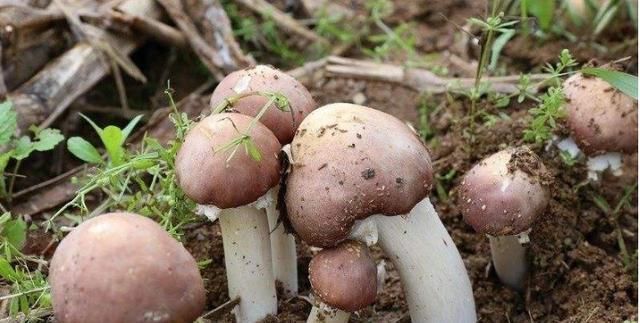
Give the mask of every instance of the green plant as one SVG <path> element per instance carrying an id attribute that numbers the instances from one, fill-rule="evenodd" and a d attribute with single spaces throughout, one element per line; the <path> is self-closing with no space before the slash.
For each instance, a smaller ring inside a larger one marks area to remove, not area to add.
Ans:
<path id="1" fill-rule="evenodd" d="M 81 138 L 70 140 L 69 149 L 74 155 L 97 166 L 86 176 L 76 180 L 83 184 L 78 190 L 75 197 L 55 213 L 46 223 L 48 229 L 54 227 L 54 220 L 72 207 L 78 207 L 82 215 L 92 215 L 85 201 L 87 195 L 99 191 L 106 197 L 96 209 L 101 210 L 115 209 L 131 211 L 156 219 L 173 237 L 182 238 L 184 225 L 198 221 L 193 211 L 195 204 L 188 199 L 176 183 L 176 179 L 174 163 L 176 154 L 191 124 L 186 114 L 178 112 L 169 87 L 166 92 L 173 110 L 169 117 L 176 128 L 176 138 L 164 144 L 151 137 L 144 137 L 137 151 L 128 151 L 122 146 L 140 118 L 135 118 L 123 129 L 113 126 L 108 126 L 103 129 L 90 122 L 101 138 L 106 148 L 110 161 L 103 162 L 95 147 Z M 82 217 L 66 216 L 78 223 L 82 221 Z"/>
<path id="2" fill-rule="evenodd" d="M 14 316 L 20 313 L 27 315 L 33 310 L 37 308 L 44 309 L 50 307 L 50 297 L 48 291 L 48 285 L 44 277 L 40 271 L 30 271 L 26 265 L 26 261 L 33 261 L 41 263 L 41 260 L 28 256 L 22 254 L 21 250 L 26 240 L 27 232 L 27 224 L 20 218 L 13 218 L 11 214 L 7 212 L 0 216 L 0 248 L 3 252 L 0 256 L 0 277 L 10 285 L 10 295 L 1 297 L 0 300 L 9 300 L 9 315 Z"/>
<path id="3" fill-rule="evenodd" d="M 27 226 L 25 222 L 20 218 L 12 218 L 11 213 L 6 212 L 0 216 L 0 248 L 2 251 L 2 255 L 6 260 L 11 261 L 16 257 L 20 257 L 23 255 L 20 251 L 25 243 Z"/>
<path id="4" fill-rule="evenodd" d="M 16 136 L 17 126 L 17 114 L 14 110 L 11 101 L 6 101 L 0 104 L 0 198 L 10 200 L 13 190 L 15 180 L 22 160 L 28 157 L 33 151 L 47 151 L 53 149 L 64 138 L 58 129 L 40 129 L 34 126 L 29 129 L 33 133 L 33 137 L 25 135 L 19 137 Z M 8 189 L 6 183 L 5 170 L 11 160 L 15 160 Z"/>
<path id="5" fill-rule="evenodd" d="M 17 265 L 12 267 L 7 259 L 0 257 L 0 277 L 11 284 L 10 295 L 1 297 L 9 300 L 9 314 L 14 317 L 20 313 L 27 315 L 32 311 L 36 309 L 45 309 L 51 307 L 50 287 L 44 275 L 39 270 L 29 271 L 27 267 L 22 265 Z"/>
<path id="6" fill-rule="evenodd" d="M 142 116 L 138 116 L 131 120 L 123 130 L 116 126 L 110 125 L 103 129 L 98 126 L 90 119 L 84 115 L 80 114 L 93 128 L 99 136 L 109 157 L 110 162 L 115 166 L 121 165 L 125 160 L 126 151 L 123 145 Z M 72 137 L 67 140 L 67 148 L 76 157 L 88 163 L 99 164 L 104 163 L 101 156 L 93 145 L 81 137 Z"/>
<path id="7" fill-rule="evenodd" d="M 557 120 L 564 117 L 564 113 L 563 106 L 565 102 L 564 95 L 561 88 L 555 87 L 551 87 L 541 98 L 541 103 L 535 108 L 530 109 L 529 113 L 533 115 L 533 119 L 529 125 L 529 128 L 524 130 L 524 141 L 533 142 L 539 144 L 544 142 L 550 139 L 557 124 Z"/>

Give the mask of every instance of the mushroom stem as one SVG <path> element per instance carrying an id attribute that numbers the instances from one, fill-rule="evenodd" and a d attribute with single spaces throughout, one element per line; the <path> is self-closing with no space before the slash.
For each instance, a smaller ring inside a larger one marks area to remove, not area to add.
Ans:
<path id="1" fill-rule="evenodd" d="M 351 315 L 350 313 L 337 309 L 323 303 L 320 303 L 318 306 L 314 305 L 310 313 L 306 322 L 309 323 L 347 323 Z"/>
<path id="2" fill-rule="evenodd" d="M 393 262 L 399 273 L 411 316 L 412 322 L 476 322 L 476 314 L 472 290 L 468 275 L 461 257 L 455 245 L 427 197 L 420 202 L 407 214 L 403 216 L 394 216 L 376 215 L 368 218 L 375 220 L 378 230 L 379 244 L 385 253 Z"/>
<path id="3" fill-rule="evenodd" d="M 283 225 L 278 223 L 279 212 L 276 208 L 276 204 L 278 188 L 273 188 L 269 194 L 273 194 L 272 202 L 266 209 L 270 230 L 270 236 L 272 257 L 273 271 L 276 280 L 280 281 L 283 287 L 284 291 L 286 297 L 295 297 L 298 293 L 298 282 L 296 244 L 293 235 L 286 233 Z"/>
<path id="4" fill-rule="evenodd" d="M 524 282 L 528 269 L 526 257 L 526 248 L 520 243 L 517 235 L 499 236 L 494 236 L 488 235 L 490 244 L 493 265 L 500 281 L 512 288 L 519 291 L 523 290 Z"/>
<path id="5" fill-rule="evenodd" d="M 252 206 L 243 206 L 236 208 L 222 209 L 219 217 L 222 234 L 229 293 L 230 298 L 240 297 L 240 302 L 234 311 L 237 322 L 256 322 L 263 319 L 268 315 L 277 313 L 277 302 L 274 276 L 271 261 L 271 252 L 268 221 L 262 210 L 258 210 Z"/>

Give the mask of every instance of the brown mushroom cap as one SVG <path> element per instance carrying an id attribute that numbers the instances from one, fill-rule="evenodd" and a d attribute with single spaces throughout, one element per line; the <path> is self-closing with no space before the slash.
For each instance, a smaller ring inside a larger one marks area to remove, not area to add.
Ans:
<path id="1" fill-rule="evenodd" d="M 315 100 L 304 86 L 294 78 L 279 70 L 265 65 L 259 65 L 254 67 L 236 71 L 226 76 L 219 84 L 214 91 L 211 98 L 211 105 L 215 107 L 228 97 L 243 93 L 257 91 L 277 92 L 283 94 L 289 101 L 292 112 L 282 111 L 273 106 L 268 109 L 260 121 L 273 132 L 282 144 L 290 143 L 298 126 L 309 113 L 317 107 Z M 233 104 L 233 109 L 240 113 L 254 117 L 268 101 L 266 97 L 259 95 L 252 95 L 243 98 Z"/>
<path id="2" fill-rule="evenodd" d="M 54 313 L 57 321 L 62 323 L 81 322 L 85 323 L 178 322 L 193 322 L 203 311 L 205 304 L 205 289 L 196 262 L 186 249 L 151 219 L 130 213 L 109 213 L 86 221 L 73 230 L 58 246 L 51 261 L 49 281 L 51 285 Z"/>
<path id="3" fill-rule="evenodd" d="M 309 279 L 316 295 L 326 304 L 338 309 L 349 312 L 355 312 L 375 302 L 377 290 L 377 271 L 375 263 L 365 245 L 356 241 L 348 240 L 333 248 L 322 250 L 313 257 L 309 265 Z"/>
<path id="4" fill-rule="evenodd" d="M 630 97 L 621 92 L 616 90 L 604 80 L 594 77 L 586 77 L 581 74 L 576 74 L 564 81 L 564 91 L 567 101 L 565 108 L 567 112 L 567 123 L 576 142 L 585 153 L 592 154 L 603 152 L 617 152 L 632 153 L 637 151 L 638 139 L 638 117 L 637 102 Z"/>
<path id="5" fill-rule="evenodd" d="M 222 148 L 229 145 L 236 138 L 246 131 L 253 118 L 237 113 L 220 113 L 206 118 L 201 121 L 188 133 L 182 146 L 176 157 L 176 172 L 178 182 L 188 197 L 200 204 L 214 205 L 219 208 L 230 208 L 242 206 L 255 201 L 262 196 L 271 188 L 277 185 L 279 180 L 279 169 L 278 154 L 281 147 L 277 139 L 269 129 L 258 122 L 250 134 L 253 142 L 260 153 L 261 157 L 259 161 L 252 158 L 245 150 L 244 146 L 240 145 L 230 161 L 228 159 L 234 148 L 223 150 Z"/>
<path id="6" fill-rule="evenodd" d="M 432 168 L 429 154 L 423 143 L 408 126 L 396 118 L 378 110 L 352 104 L 338 103 L 324 106 L 311 113 L 303 122 L 297 132 L 291 146 L 294 163 L 287 181 L 286 202 L 289 219 L 298 235 L 309 244 L 321 247 L 331 247 L 346 239 L 354 222 L 374 214 L 398 215 L 407 213 L 430 192 L 432 181 Z"/>
<path id="7" fill-rule="evenodd" d="M 472 226 L 476 232 L 497 236 L 514 235 L 530 229 L 535 220 L 546 208 L 549 198 L 548 186 L 549 176 L 545 167 L 538 157 L 529 149 L 525 147 L 509 148 L 496 153 L 486 158 L 476 165 L 465 175 L 459 189 L 459 207 L 466 223 Z"/>

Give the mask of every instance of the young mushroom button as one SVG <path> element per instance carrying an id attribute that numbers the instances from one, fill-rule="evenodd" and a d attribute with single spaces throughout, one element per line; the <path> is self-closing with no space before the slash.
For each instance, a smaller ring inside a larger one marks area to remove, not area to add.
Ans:
<path id="1" fill-rule="evenodd" d="M 205 289 L 195 260 L 181 244 L 170 236 L 161 226 L 148 218 L 128 213 L 109 213 L 88 220 L 81 224 L 65 237 L 57 248 L 51 261 L 49 282 L 52 290 L 53 311 L 58 323 L 101 323 L 106 322 L 119 323 L 142 322 L 194 322 L 205 307 Z"/>
<path id="2" fill-rule="evenodd" d="M 264 319 L 267 315 L 276 313 L 277 304 L 269 238 L 269 228 L 266 215 L 259 207 L 263 200 L 272 196 L 268 191 L 279 183 L 279 164 L 277 156 L 280 149 L 280 143 L 270 130 L 250 117 L 235 113 L 222 113 L 209 116 L 198 123 L 187 135 L 176 158 L 176 170 L 178 182 L 187 196 L 199 204 L 199 210 L 210 218 L 214 219 L 219 216 L 222 234 L 229 293 L 231 298 L 240 297 L 240 302 L 235 313 L 238 322 L 254 322 Z"/>
<path id="3" fill-rule="evenodd" d="M 563 88 L 567 101 L 565 108 L 567 112 L 567 123 L 576 142 L 585 153 L 592 154 L 606 152 L 617 152 L 632 153 L 637 151 L 638 139 L 638 118 L 637 103 L 630 97 L 621 92 L 614 89 L 610 84 L 599 78 L 585 76 L 581 74 L 576 74 L 566 80 Z"/>
<path id="4" fill-rule="evenodd" d="M 314 256 L 309 265 L 309 279 L 315 294 L 322 303 L 314 306 L 307 322 L 346 323 L 350 316 L 349 312 L 358 311 L 375 302 L 377 290 L 377 270 L 376 265 L 367 248 L 363 243 L 357 241 L 349 240 L 340 244 L 334 248 L 324 249 Z"/>
<path id="5" fill-rule="evenodd" d="M 528 147 L 509 148 L 494 154 L 475 165 L 464 177 L 459 190 L 459 207 L 466 223 L 472 226 L 475 231 L 489 236 L 494 266 L 499 277 L 505 284 L 521 290 L 527 270 L 525 251 L 516 235 L 528 233 L 535 221 L 546 209 L 549 199 L 548 185 L 549 177 L 545 167 L 538 157 Z"/>
<path id="6" fill-rule="evenodd" d="M 622 154 L 637 153 L 638 137 L 638 116 L 637 103 L 634 99 L 615 89 L 611 85 L 599 78 L 576 74 L 566 80 L 563 87 L 567 102 L 565 106 L 567 113 L 566 122 L 571 131 L 572 138 L 566 138 L 558 143 L 559 148 L 569 153 L 572 157 L 576 157 L 581 150 L 588 156 L 587 165 L 589 179 L 598 180 L 598 173 L 609 168 L 616 175 L 622 175 Z"/>
<path id="7" fill-rule="evenodd" d="M 386 254 L 393 262 L 400 275 L 412 320 L 416 322 L 476 322 L 475 307 L 470 283 L 461 258 L 454 244 L 428 199 L 432 181 L 432 170 L 429 152 L 411 128 L 396 118 L 380 111 L 352 104 L 338 103 L 324 106 L 312 112 L 301 124 L 291 145 L 291 169 L 288 177 L 285 200 L 289 219 L 294 229 L 303 240 L 312 245 L 325 248 L 334 246 L 350 237 L 373 243 L 377 241 Z"/>
<path id="8" fill-rule="evenodd" d="M 275 92 L 284 95 L 290 104 L 291 111 L 283 111 L 273 107 L 269 108 L 260 121 L 273 132 L 283 145 L 291 142 L 295 131 L 304 118 L 318 106 L 306 88 L 294 78 L 272 67 L 264 65 L 259 65 L 254 67 L 236 71 L 226 76 L 215 89 L 211 98 L 211 105 L 215 107 L 229 98 L 239 95 L 260 92 Z M 232 104 L 233 110 L 246 115 L 255 116 L 268 101 L 267 97 L 256 93 L 241 98 Z"/>

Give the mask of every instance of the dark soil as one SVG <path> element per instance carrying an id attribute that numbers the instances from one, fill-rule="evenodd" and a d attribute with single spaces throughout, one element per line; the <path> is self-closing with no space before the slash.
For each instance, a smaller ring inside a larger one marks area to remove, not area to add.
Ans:
<path id="1" fill-rule="evenodd" d="M 463 136 L 468 105 L 465 98 L 443 95 L 426 97 L 408 88 L 387 83 L 337 78 L 322 78 L 309 88 L 320 105 L 336 102 L 355 102 L 390 113 L 420 129 L 425 122 L 431 126 L 428 143 L 434 165 L 438 190 L 432 192 L 431 200 L 461 253 L 472 283 L 478 316 L 481 322 L 619 322 L 638 319 L 637 248 L 638 241 L 637 194 L 633 192 L 629 207 L 623 207 L 617 215 L 604 213 L 594 202 L 594 196 L 602 196 L 612 207 L 616 205 L 624 193 L 624 189 L 637 183 L 637 153 L 625 156 L 625 172 L 620 178 L 606 173 L 599 183 L 587 183 L 584 158 L 571 167 L 564 163 L 556 148 L 537 144 L 529 146 L 540 158 L 547 171 L 542 174 L 529 154 L 514 162 L 514 166 L 536 174 L 550 184 L 552 201 L 530 234 L 530 252 L 531 270 L 525 291 L 518 293 L 502 285 L 492 269 L 488 240 L 464 223 L 456 204 L 456 187 L 464 173 L 481 159 L 506 147 L 523 145 L 522 135 L 531 118 L 527 111 L 534 103 L 515 104 L 499 110 L 482 100 L 478 107 L 492 113 L 501 112 L 508 116 L 489 126 L 476 126 L 473 139 Z M 450 50 L 468 62 L 477 59 L 478 48 L 459 48 L 459 26 L 464 25 L 467 18 L 484 16 L 486 1 L 458 0 L 454 1 L 400 1 L 389 20 L 390 24 L 412 20 L 418 35 L 416 40 L 419 50 L 437 54 Z M 597 47 L 563 40 L 534 41 L 530 38 L 513 38 L 504 50 L 504 62 L 510 72 L 532 71 L 542 63 L 553 61 L 562 48 L 569 48 L 582 64 L 592 60 L 604 62 L 630 55 L 631 59 L 623 63 L 623 70 L 637 75 L 637 31 L 624 24 L 603 36 L 603 41 Z M 184 242 L 197 260 L 211 259 L 210 263 L 201 271 L 207 291 L 207 310 L 213 309 L 229 300 L 228 295 L 221 235 L 218 225 L 206 223 L 190 230 Z M 385 260 L 387 277 L 375 304 L 351 316 L 351 322 L 410 322 L 400 280 L 392 262 L 375 246 L 371 251 L 378 262 Z M 167 55 L 167 48 L 157 45 L 147 45 L 135 54 L 134 59 L 143 71 L 153 70 L 153 65 L 164 65 L 180 97 L 207 78 L 200 65 L 185 72 L 189 64 L 194 65 L 195 56 L 178 51 Z M 264 322 L 304 322 L 312 306 L 305 298 L 311 292 L 306 269 L 314 252 L 301 242 L 298 249 L 300 298 L 279 299 L 279 315 L 268 318 Z M 156 82 L 159 86 L 137 85 L 126 78 L 133 109 L 162 105 L 157 101 L 166 80 L 160 75 L 148 75 L 151 83 Z M 19 188 L 25 188 L 78 164 L 57 158 L 55 164 L 38 154 L 33 164 L 22 167 L 24 173 L 35 172 L 38 176 L 19 184 Z M 50 257 L 55 247 L 50 235 L 32 231 L 25 252 Z M 112 80 L 106 80 L 101 87 L 86 97 L 87 101 L 99 101 L 105 105 L 118 105 L 117 94 Z M 92 136 L 92 130 L 70 112 L 56 127 L 73 130 L 72 135 Z M 471 76 L 468 68 L 446 61 L 450 76 Z M 103 124 L 115 119 L 124 124 L 123 118 L 102 113 L 89 115 Z M 630 264 L 624 263 L 619 243 L 620 236 L 629 250 Z M 338 1 L 357 10 L 363 10 L 363 1 Z M 233 322 L 233 315 L 229 313 L 215 322 Z M 556 132 L 560 137 L 568 133 L 561 124 Z M 294 1 L 275 1 L 281 8 Z M 71 110 L 81 110 L 84 102 L 79 102 Z M 203 109 L 209 98 L 202 97 Z M 148 74 L 162 74 L 160 70 Z"/>

